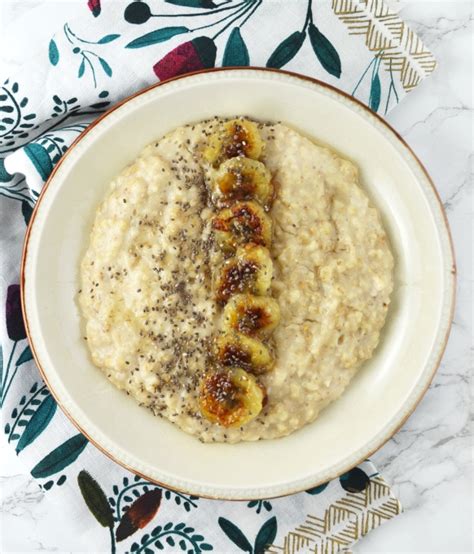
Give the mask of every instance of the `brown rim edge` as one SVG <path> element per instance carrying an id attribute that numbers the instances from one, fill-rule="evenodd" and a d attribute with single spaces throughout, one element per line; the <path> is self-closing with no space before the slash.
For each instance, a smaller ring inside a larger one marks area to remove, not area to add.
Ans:
<path id="1" fill-rule="evenodd" d="M 242 501 L 257 500 L 265 497 L 239 498 L 230 498 L 222 496 L 211 496 L 187 490 L 174 488 L 140 472 L 134 468 L 118 460 L 102 446 L 94 441 L 63 406 L 55 391 L 50 385 L 45 372 L 40 363 L 31 338 L 25 303 L 25 267 L 30 235 L 41 201 L 55 174 L 73 148 L 102 120 L 126 103 L 164 84 L 202 74 L 236 71 L 254 71 L 274 73 L 288 76 L 308 82 L 330 90 L 356 104 L 371 116 L 379 120 L 398 140 L 411 155 L 422 171 L 431 187 L 440 209 L 444 222 L 449 242 L 450 251 L 453 264 L 451 270 L 452 280 L 451 301 L 449 321 L 438 358 L 435 363 L 426 386 L 420 393 L 414 404 L 395 429 L 374 448 L 370 450 L 354 464 L 351 464 L 323 481 L 318 481 L 306 487 L 311 488 L 338 477 L 361 463 L 385 445 L 403 426 L 415 410 L 428 390 L 439 367 L 445 351 L 452 326 L 456 301 L 457 270 L 452 236 L 446 213 L 438 192 L 427 170 L 412 149 L 395 129 L 380 116 L 361 102 L 340 89 L 311 77 L 290 71 L 256 67 L 213 68 L 180 75 L 145 88 L 123 99 L 92 122 L 73 142 L 67 151 L 61 158 L 44 184 L 36 203 L 25 235 L 21 260 L 20 275 L 21 305 L 26 332 L 35 362 L 45 383 L 63 412 L 77 429 L 98 449 L 114 462 L 131 472 L 153 483 L 177 492 L 188 494 L 195 494 L 200 497 L 215 500 Z M 303 492 L 305 488 L 292 491 L 272 498 L 284 497 Z"/>

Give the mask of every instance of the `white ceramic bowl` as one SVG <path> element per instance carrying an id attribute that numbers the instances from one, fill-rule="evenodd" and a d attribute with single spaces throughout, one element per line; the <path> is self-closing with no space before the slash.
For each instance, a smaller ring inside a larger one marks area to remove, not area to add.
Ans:
<path id="1" fill-rule="evenodd" d="M 23 301 L 28 333 L 36 361 L 58 403 L 83 433 L 114 460 L 151 480 L 192 494 L 231 499 L 261 498 L 289 494 L 326 481 L 353 467 L 382 445 L 405 421 L 426 391 L 442 356 L 451 322 L 454 301 L 455 269 L 448 227 L 439 198 L 425 170 L 405 143 L 389 126 L 360 103 L 330 87 L 310 79 L 281 72 L 253 69 L 239 69 L 205 72 L 179 78 L 138 93 L 104 115 L 81 136 L 62 159 L 44 189 L 34 213 L 25 244 L 23 264 Z M 180 125 L 216 115 L 229 116 L 243 114 L 263 120 L 280 120 L 355 160 L 360 168 L 364 187 L 380 211 L 396 255 L 395 290 L 387 322 L 376 354 L 362 369 L 341 398 L 322 413 L 314 423 L 285 438 L 237 445 L 203 444 L 139 406 L 129 397 L 114 388 L 91 362 L 80 332 L 80 318 L 75 302 L 80 260 L 85 248 L 97 204 L 103 197 L 109 182 L 148 143 Z"/>

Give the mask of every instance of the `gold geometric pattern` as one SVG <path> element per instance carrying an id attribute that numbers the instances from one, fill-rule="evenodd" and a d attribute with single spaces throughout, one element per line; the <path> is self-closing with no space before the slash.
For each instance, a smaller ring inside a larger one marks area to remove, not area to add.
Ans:
<path id="1" fill-rule="evenodd" d="M 348 553 L 351 545 L 385 521 L 393 518 L 401 512 L 401 506 L 398 500 L 392 496 L 389 486 L 381 477 L 377 476 L 371 479 L 369 485 L 364 491 L 356 493 L 349 493 L 332 504 L 320 515 L 308 515 L 303 523 L 299 525 L 285 536 L 281 545 L 271 545 L 266 552 L 273 554 L 337 554 Z"/>
<path id="2" fill-rule="evenodd" d="M 380 0 L 332 0 L 332 8 L 335 14 L 348 28 L 351 35 L 360 35 L 364 37 L 367 48 L 375 53 L 382 59 L 386 69 L 400 74 L 400 80 L 406 92 L 413 89 L 422 79 L 430 74 L 436 68 L 436 61 L 430 51 L 426 49 L 416 34 L 393 12 Z"/>

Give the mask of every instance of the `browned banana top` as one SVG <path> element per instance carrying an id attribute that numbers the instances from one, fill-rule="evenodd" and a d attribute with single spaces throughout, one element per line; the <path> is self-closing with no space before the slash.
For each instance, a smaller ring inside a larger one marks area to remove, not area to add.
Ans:
<path id="1" fill-rule="evenodd" d="M 231 136 L 231 140 L 225 145 L 224 150 L 225 155 L 227 158 L 240 157 L 246 157 L 252 146 L 252 139 L 247 130 L 243 125 L 238 122 L 233 122 L 230 130 Z"/>
<path id="2" fill-rule="evenodd" d="M 222 210 L 212 219 L 212 226 L 216 239 L 220 247 L 226 250 L 231 250 L 240 245 L 251 243 L 268 247 L 270 246 L 271 238 L 271 221 L 269 217 L 258 203 L 254 201 L 248 201 L 246 202 L 237 202 L 228 208 Z"/>
<path id="3" fill-rule="evenodd" d="M 218 287 L 216 287 L 216 299 L 219 304 L 225 304 L 233 294 L 240 292 L 249 291 L 253 290 L 253 287 L 259 267 L 252 261 L 237 261 L 233 263 L 228 263 L 222 268 Z"/>

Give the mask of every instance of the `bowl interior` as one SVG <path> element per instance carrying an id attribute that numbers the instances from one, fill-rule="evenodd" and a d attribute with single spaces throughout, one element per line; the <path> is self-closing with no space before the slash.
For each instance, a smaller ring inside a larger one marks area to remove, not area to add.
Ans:
<path id="1" fill-rule="evenodd" d="M 166 485 L 193 493 L 228 498 L 255 498 L 287 494 L 324 481 L 355 465 L 384 442 L 409 414 L 428 385 L 437 364 L 449 326 L 453 287 L 452 260 L 448 234 L 441 207 L 428 180 L 413 156 L 391 130 L 361 106 L 329 88 L 294 76 L 254 70 L 233 70 L 191 76 L 161 85 L 135 97 L 103 118 L 69 152 L 51 180 L 33 220 L 24 267 L 25 288 L 24 293 L 27 322 L 36 357 L 58 401 L 90 438 L 119 462 Z M 359 164 L 363 186 L 381 213 L 396 256 L 395 291 L 381 342 L 374 357 L 367 362 L 342 397 L 321 414 L 316 422 L 286 438 L 253 443 L 205 445 L 147 411 L 112 386 L 90 360 L 81 333 L 81 322 L 75 301 L 78 285 L 78 267 L 86 246 L 96 206 L 103 197 L 111 179 L 133 160 L 145 145 L 179 125 L 214 116 L 245 114 L 261 120 L 278 120 L 335 149 Z"/>

